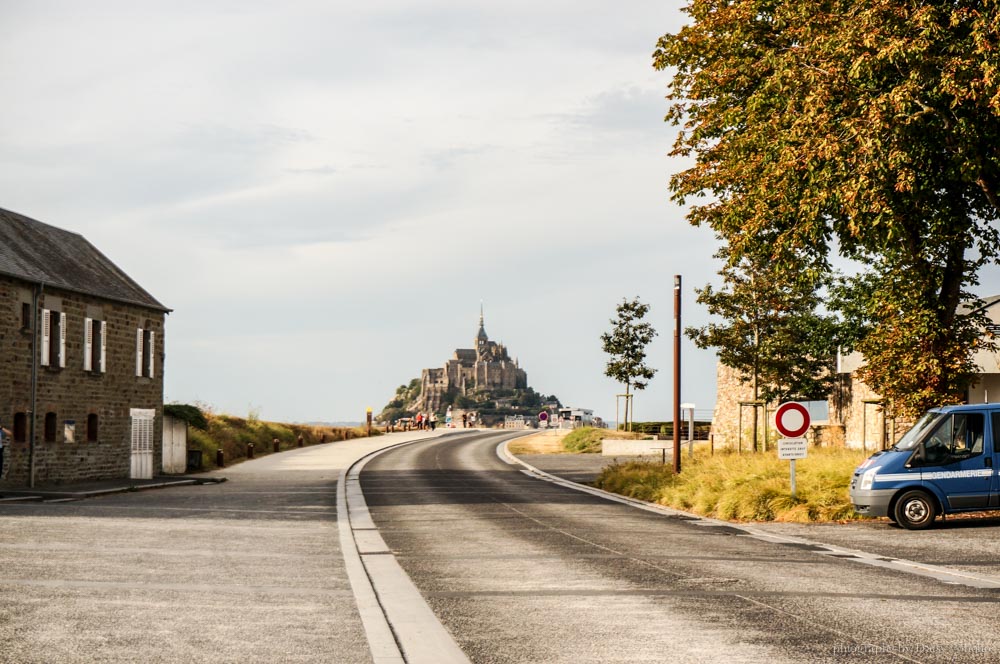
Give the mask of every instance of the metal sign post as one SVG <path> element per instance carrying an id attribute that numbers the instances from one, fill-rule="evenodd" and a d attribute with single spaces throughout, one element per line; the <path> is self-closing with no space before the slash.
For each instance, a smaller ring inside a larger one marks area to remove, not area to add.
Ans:
<path id="1" fill-rule="evenodd" d="M 688 417 L 687 438 L 689 455 L 689 459 L 693 460 L 693 442 L 694 416 L 695 404 L 691 403 L 681 403 L 681 409 L 688 411 Z"/>
<path id="2" fill-rule="evenodd" d="M 796 474 L 795 459 L 805 459 L 807 455 L 807 444 L 805 438 L 783 438 L 778 440 L 778 459 L 786 459 L 790 461 L 790 478 L 791 496 L 794 501 L 796 494 Z"/>

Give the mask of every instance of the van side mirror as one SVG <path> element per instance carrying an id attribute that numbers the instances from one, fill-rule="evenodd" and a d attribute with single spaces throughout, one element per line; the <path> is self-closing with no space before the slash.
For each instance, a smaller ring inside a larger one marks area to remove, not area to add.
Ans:
<path id="1" fill-rule="evenodd" d="M 916 445 L 913 455 L 910 460 L 910 463 L 914 463 L 917 465 L 925 465 L 927 457 L 925 443 L 922 441 Z"/>

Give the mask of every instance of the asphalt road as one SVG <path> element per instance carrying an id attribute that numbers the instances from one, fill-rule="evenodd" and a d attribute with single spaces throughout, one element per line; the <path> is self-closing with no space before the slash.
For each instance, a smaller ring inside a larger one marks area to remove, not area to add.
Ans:
<path id="1" fill-rule="evenodd" d="M 533 479 L 498 458 L 495 450 L 504 434 L 482 434 L 416 444 L 382 454 L 365 467 L 360 480 L 372 517 L 388 546 L 457 642 L 474 662 L 700 662 L 722 659 L 732 662 L 956 662 L 1000 662 L 1000 591 L 975 589 L 814 553 L 806 547 L 766 542 L 743 535 L 739 529 L 650 513 Z"/>
<path id="2" fill-rule="evenodd" d="M 372 661 L 339 546 L 335 493 L 340 470 L 370 449 L 420 434 L 394 435 L 289 451 L 222 470 L 230 482 L 114 495 L 76 502 L 0 504 L 0 661 L 4 663 L 184 662 L 363 663 Z"/>

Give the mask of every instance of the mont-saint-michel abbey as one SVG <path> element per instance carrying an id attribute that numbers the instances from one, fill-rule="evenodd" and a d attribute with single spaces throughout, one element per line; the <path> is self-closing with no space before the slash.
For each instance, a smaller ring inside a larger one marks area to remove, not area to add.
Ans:
<path id="1" fill-rule="evenodd" d="M 517 359 L 512 360 L 503 344 L 489 340 L 484 325 L 484 317 L 481 310 L 478 329 L 472 349 L 456 349 L 452 357 L 441 368 L 426 368 L 422 370 L 419 398 L 416 403 L 416 410 L 439 413 L 454 394 L 465 396 L 476 393 L 528 389 L 527 374 L 520 366 Z"/>

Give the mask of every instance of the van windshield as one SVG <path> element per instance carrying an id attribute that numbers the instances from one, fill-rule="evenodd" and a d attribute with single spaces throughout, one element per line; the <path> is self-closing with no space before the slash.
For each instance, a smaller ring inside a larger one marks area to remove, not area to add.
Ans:
<path id="1" fill-rule="evenodd" d="M 897 450 L 910 450 L 914 448 L 923 434 L 933 426 L 942 416 L 941 412 L 929 411 L 924 414 L 904 436 L 894 445 L 892 449 Z"/>

